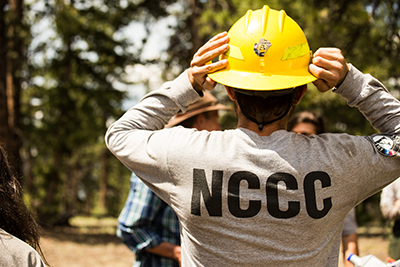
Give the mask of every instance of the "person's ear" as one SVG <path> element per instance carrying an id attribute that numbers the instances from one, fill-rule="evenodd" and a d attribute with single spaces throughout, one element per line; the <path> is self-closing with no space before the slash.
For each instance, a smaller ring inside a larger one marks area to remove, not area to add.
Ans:
<path id="1" fill-rule="evenodd" d="M 307 85 L 302 85 L 304 86 L 297 87 L 294 92 L 293 103 L 293 105 L 297 105 L 299 104 L 301 100 L 304 96 L 307 90 Z"/>
<path id="2" fill-rule="evenodd" d="M 196 115 L 194 126 L 197 130 L 202 130 L 204 129 L 205 117 L 201 112 L 200 114 Z"/>
<path id="3" fill-rule="evenodd" d="M 228 94 L 228 95 L 232 101 L 235 101 L 236 100 L 236 96 L 234 90 L 231 88 L 233 87 L 225 86 L 226 90 Z"/>

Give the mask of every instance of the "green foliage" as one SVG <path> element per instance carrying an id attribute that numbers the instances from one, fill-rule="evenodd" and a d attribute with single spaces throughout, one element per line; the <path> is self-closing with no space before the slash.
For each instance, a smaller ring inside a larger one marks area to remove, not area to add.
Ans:
<path id="1" fill-rule="evenodd" d="M 34 187 L 40 189 L 33 192 L 38 213 L 42 219 L 51 222 L 57 220 L 57 215 L 62 213 L 73 214 L 84 211 L 89 212 L 98 205 L 100 177 L 105 173 L 108 177 L 106 193 L 106 214 L 117 215 L 127 194 L 121 193 L 129 188 L 129 172 L 110 155 L 107 161 L 103 161 L 105 147 L 104 136 L 109 121 L 122 115 L 121 103 L 125 96 L 125 92 L 117 88 L 126 88 L 131 83 L 126 80 L 125 66 L 137 63 L 147 63 L 139 56 L 144 46 L 138 46 L 134 53 L 129 53 L 134 45 L 129 38 L 116 34 L 134 20 L 147 25 L 153 20 L 167 15 L 167 4 L 173 1 L 130 1 L 123 4 L 119 1 L 66 1 L 59 0 L 52 2 L 46 2 L 47 6 L 41 12 L 31 13 L 33 23 L 47 22 L 53 33 L 51 37 L 43 40 L 32 48 L 29 85 L 24 92 L 23 99 L 24 132 L 26 155 L 33 162 L 31 172 L 34 179 Z"/>

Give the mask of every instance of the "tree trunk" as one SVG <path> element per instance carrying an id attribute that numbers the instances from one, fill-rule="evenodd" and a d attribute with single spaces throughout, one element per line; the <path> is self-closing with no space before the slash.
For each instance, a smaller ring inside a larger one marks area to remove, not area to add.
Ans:
<path id="1" fill-rule="evenodd" d="M 7 68 L 6 64 L 7 60 L 7 41 L 6 32 L 5 15 L 4 8 L 8 1 L 6 0 L 0 0 L 0 121 L 1 125 L 0 130 L 0 143 L 5 149 L 7 151 L 9 150 L 8 143 L 9 136 L 8 115 L 7 103 L 6 84 L 6 78 Z"/>
<path id="2" fill-rule="evenodd" d="M 9 134 L 9 153 L 10 163 L 18 174 L 18 177 L 21 177 L 22 171 L 22 165 L 20 155 L 20 151 L 22 144 L 21 140 L 20 117 L 20 101 L 21 85 L 22 81 L 20 75 L 26 57 L 24 52 L 23 41 L 21 36 L 23 16 L 22 8 L 23 0 L 9 0 L 11 22 L 8 28 L 9 44 L 8 43 L 9 51 L 7 56 L 6 87 L 8 114 L 8 123 L 10 131 Z"/>
<path id="3" fill-rule="evenodd" d="M 203 45 L 202 41 L 199 35 L 199 27 L 198 22 L 201 11 L 201 9 L 199 6 L 200 4 L 198 0 L 190 0 L 189 2 L 190 8 L 192 11 L 192 13 L 190 17 L 191 29 L 190 28 L 192 39 L 191 37 L 191 41 L 193 45 L 191 50 L 191 55 L 194 55 L 197 50 Z"/>
<path id="4" fill-rule="evenodd" d="M 79 164 L 75 161 L 70 168 L 68 168 L 67 174 L 67 178 L 65 181 L 64 197 L 65 205 L 65 213 L 72 215 L 76 214 L 77 208 L 77 197 L 79 178 L 80 177 L 79 172 Z"/>

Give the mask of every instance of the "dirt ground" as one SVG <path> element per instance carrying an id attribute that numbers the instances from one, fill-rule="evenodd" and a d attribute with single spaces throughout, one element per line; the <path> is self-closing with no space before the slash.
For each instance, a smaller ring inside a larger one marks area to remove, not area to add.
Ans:
<path id="1" fill-rule="evenodd" d="M 47 259 L 52 267 L 94 267 L 107 267 L 111 266 L 116 267 L 131 267 L 134 259 L 134 256 L 126 246 L 121 243 L 115 235 L 116 220 L 112 218 L 105 218 L 101 219 L 91 218 L 74 218 L 71 223 L 74 227 L 58 227 L 50 229 L 43 229 L 43 236 L 41 240 L 41 245 Z M 360 256 L 372 254 L 386 263 L 388 242 L 386 236 L 389 230 L 380 228 L 359 228 L 359 238 Z M 339 267 L 343 267 L 343 261 L 340 257 Z"/>
<path id="2" fill-rule="evenodd" d="M 70 221 L 73 227 L 66 227 L 42 228 L 43 234 L 41 240 L 41 247 L 49 264 L 53 267 L 117 267 L 131 267 L 134 259 L 134 256 L 128 248 L 120 242 L 115 235 L 115 231 L 117 223 L 116 219 L 110 218 L 97 219 L 95 218 L 79 218 L 74 218 Z"/>

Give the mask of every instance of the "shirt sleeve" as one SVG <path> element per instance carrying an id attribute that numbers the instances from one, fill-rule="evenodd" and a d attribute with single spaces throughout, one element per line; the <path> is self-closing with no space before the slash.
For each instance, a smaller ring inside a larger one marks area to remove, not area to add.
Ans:
<path id="1" fill-rule="evenodd" d="M 400 103 L 396 98 L 391 95 L 382 83 L 370 75 L 361 73 L 358 69 L 351 65 L 350 69 L 345 79 L 338 89 L 334 91 L 347 100 L 349 106 L 358 108 L 362 114 L 366 117 L 373 127 L 382 133 L 399 135 L 400 131 Z"/>
<path id="2" fill-rule="evenodd" d="M 28 263 L 28 267 L 46 267 L 42 259 L 36 251 L 33 251 L 29 252 L 27 261 Z"/>
<path id="3" fill-rule="evenodd" d="M 46 266 L 37 251 L 28 244 L 20 239 L 8 233 L 0 228 L 0 259 L 1 257 L 0 266 L 10 266 L 33 267 L 44 267 Z"/>
<path id="4" fill-rule="evenodd" d="M 161 199 L 156 196 L 146 185 L 137 178 L 136 178 L 130 191 L 127 202 L 119 218 L 119 227 L 128 233 L 130 233 L 129 239 L 123 241 L 128 242 L 130 247 L 140 251 L 157 246 L 163 241 L 159 229 L 157 231 L 157 225 L 154 221 L 162 206 L 164 204 Z"/>
<path id="5" fill-rule="evenodd" d="M 200 98 L 203 94 L 194 90 L 185 71 L 174 81 L 165 83 L 161 88 L 150 93 L 143 98 L 138 104 L 127 111 L 123 116 L 110 126 L 106 134 L 106 144 L 110 151 L 127 167 L 146 183 L 152 191 L 156 192 L 166 203 L 170 204 L 170 197 L 168 193 L 172 190 L 173 183 L 168 183 L 170 178 L 167 161 L 168 141 L 169 135 L 171 131 L 161 131 L 170 118 L 179 112 L 185 112 L 188 106 Z"/>

